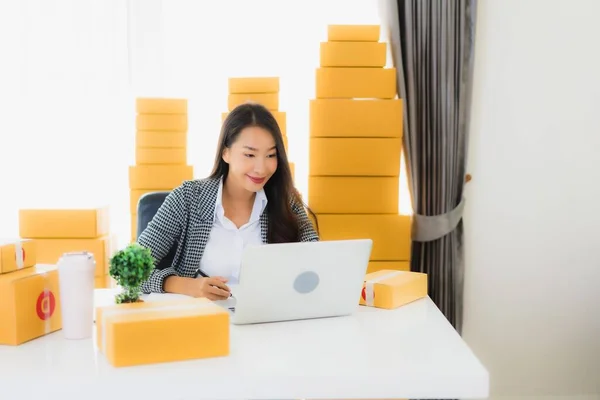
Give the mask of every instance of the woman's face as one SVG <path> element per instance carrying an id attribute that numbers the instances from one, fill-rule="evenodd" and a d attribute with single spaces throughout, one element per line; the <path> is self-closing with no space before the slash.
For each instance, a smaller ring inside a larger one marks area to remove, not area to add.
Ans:
<path id="1" fill-rule="evenodd" d="M 259 192 L 275 172 L 277 168 L 277 154 L 275 140 L 270 132 L 260 127 L 252 126 L 243 129 L 238 136 L 235 142 L 223 152 L 223 159 L 229 166 L 228 180 L 232 180 L 236 185 L 252 192 Z"/>

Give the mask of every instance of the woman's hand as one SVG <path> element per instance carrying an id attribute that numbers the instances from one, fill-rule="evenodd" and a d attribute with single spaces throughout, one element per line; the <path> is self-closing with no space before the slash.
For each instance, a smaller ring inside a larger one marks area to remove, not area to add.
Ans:
<path id="1" fill-rule="evenodd" d="M 211 300 L 224 300 L 230 298 L 230 288 L 226 285 L 227 279 L 223 277 L 211 277 L 207 278 L 200 278 L 194 279 L 190 282 L 189 295 L 195 297 L 205 297 Z"/>
<path id="2" fill-rule="evenodd" d="M 230 288 L 226 285 L 227 279 L 223 277 L 197 278 L 190 278 L 174 276 L 168 276 L 165 281 L 164 288 L 166 292 L 182 294 L 193 297 L 205 297 L 211 300 L 224 300 L 230 298 Z"/>

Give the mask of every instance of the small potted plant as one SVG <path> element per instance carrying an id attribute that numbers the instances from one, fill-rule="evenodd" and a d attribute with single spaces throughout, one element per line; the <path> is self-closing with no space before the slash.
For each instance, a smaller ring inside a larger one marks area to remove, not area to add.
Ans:
<path id="1" fill-rule="evenodd" d="M 115 299 L 117 304 L 141 302 L 140 296 L 141 292 L 140 287 L 142 283 L 148 279 L 154 268 L 154 259 L 150 250 L 136 243 L 132 243 L 123 249 L 117 252 L 111 257 L 109 273 L 123 289 L 123 292 L 118 294 Z"/>

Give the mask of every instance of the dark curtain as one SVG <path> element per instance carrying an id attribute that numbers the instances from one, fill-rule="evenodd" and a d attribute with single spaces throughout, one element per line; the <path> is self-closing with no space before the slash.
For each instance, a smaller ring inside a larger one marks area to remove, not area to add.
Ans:
<path id="1" fill-rule="evenodd" d="M 411 270 L 428 273 L 429 295 L 459 333 L 462 328 L 464 262 L 462 212 L 465 200 L 463 196 L 465 181 L 472 84 L 477 0 L 395 0 L 384 4 L 394 64 L 398 71 L 398 94 L 404 101 L 405 110 L 403 141 L 414 214 Z"/>

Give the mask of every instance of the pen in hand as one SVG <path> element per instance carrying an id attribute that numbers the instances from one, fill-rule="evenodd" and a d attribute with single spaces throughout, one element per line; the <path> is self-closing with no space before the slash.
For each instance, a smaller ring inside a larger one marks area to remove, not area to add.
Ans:
<path id="1" fill-rule="evenodd" d="M 203 270 L 198 269 L 195 277 L 197 278 L 200 276 L 204 278 L 211 278 L 207 274 L 202 271 Z M 227 291 L 229 291 L 229 297 L 232 297 L 232 294 L 229 288 L 227 288 Z M 224 288 L 215 285 L 210 285 L 212 286 L 222 289 Z"/>

